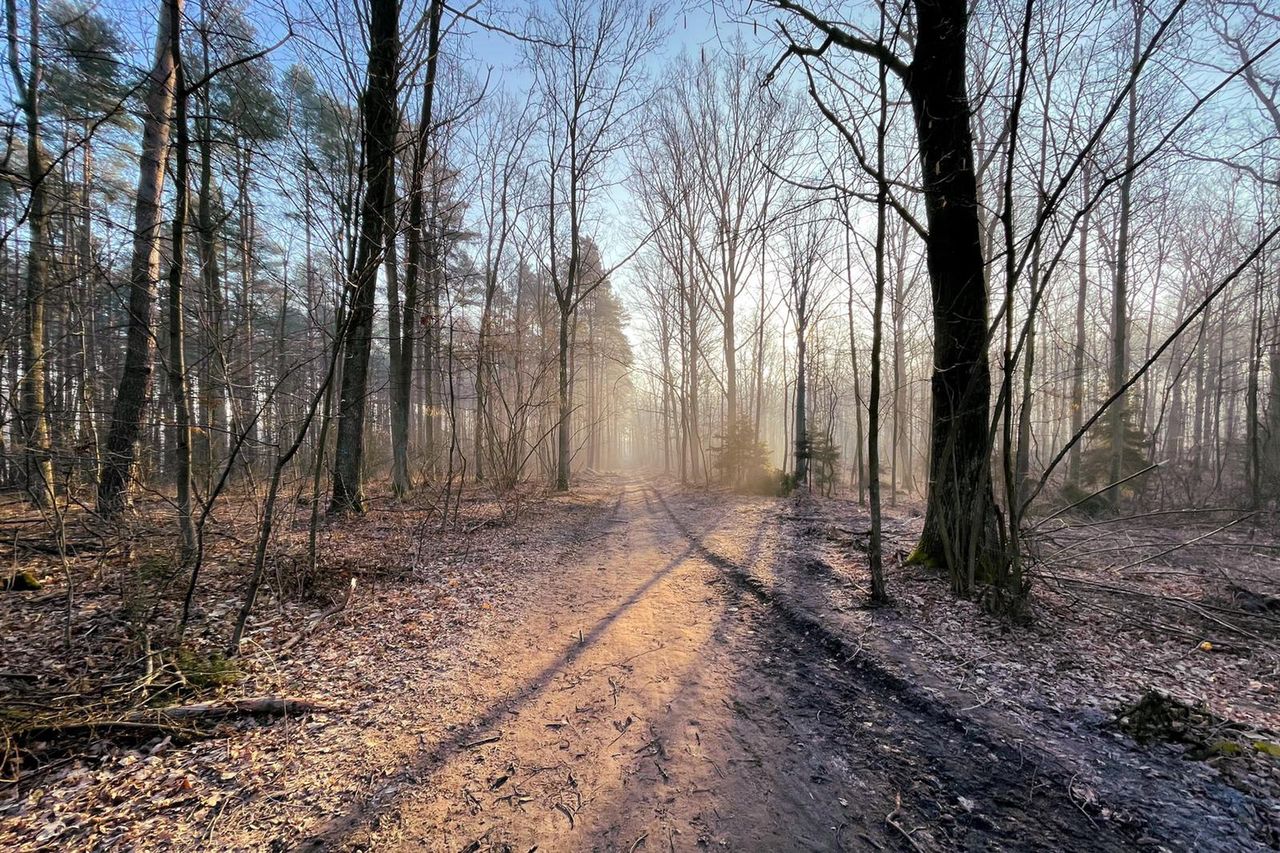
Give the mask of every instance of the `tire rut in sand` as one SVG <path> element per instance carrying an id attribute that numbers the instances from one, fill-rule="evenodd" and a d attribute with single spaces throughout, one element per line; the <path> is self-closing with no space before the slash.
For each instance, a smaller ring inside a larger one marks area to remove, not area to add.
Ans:
<path id="1" fill-rule="evenodd" d="M 1127 850 L 1146 835 L 1136 819 L 1102 821 L 1101 804 L 1086 802 L 1073 791 L 1073 775 L 1053 757 L 1025 744 L 1011 745 L 931 698 L 922 690 L 876 662 L 859 645 L 832 630 L 799 603 L 756 574 L 706 547 L 701 536 L 675 513 L 661 492 L 649 485 L 650 494 L 693 548 L 735 587 L 761 604 L 762 642 L 785 651 L 764 657 L 763 672 L 788 688 L 793 704 L 810 705 L 815 716 L 835 716 L 849 734 L 830 733 L 848 766 L 879 780 L 901 804 L 891 824 L 922 827 L 909 843 L 946 849 L 1050 849 L 1068 844 L 1091 850 Z"/>

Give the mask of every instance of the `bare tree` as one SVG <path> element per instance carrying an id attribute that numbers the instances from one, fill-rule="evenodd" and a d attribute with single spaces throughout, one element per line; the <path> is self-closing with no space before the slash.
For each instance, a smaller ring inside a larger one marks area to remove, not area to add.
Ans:
<path id="1" fill-rule="evenodd" d="M 421 108 L 409 177 L 408 241 L 404 297 L 400 313 L 392 303 L 391 333 L 392 341 L 390 365 L 392 469 L 393 489 L 397 495 L 405 495 L 412 487 L 409 466 L 409 434 L 415 342 L 418 336 L 418 314 L 425 253 L 430 265 L 425 275 L 434 276 L 439 262 L 434 251 L 424 252 L 424 241 L 430 239 L 434 246 L 438 241 L 423 232 L 434 223 L 427 223 L 426 187 L 434 138 L 435 94 L 440 47 L 440 29 L 443 3 L 433 0 L 429 7 L 426 69 Z"/>
<path id="2" fill-rule="evenodd" d="M 25 447 L 25 487 L 30 498 L 39 508 L 52 506 L 55 499 L 45 394 L 46 375 L 45 308 L 49 287 L 47 260 L 52 251 L 49 236 L 49 203 L 48 184 L 53 166 L 43 144 L 41 120 L 42 69 L 40 32 L 41 14 L 39 0 L 30 0 L 27 72 L 23 72 L 19 45 L 16 0 L 7 0 L 6 7 L 9 66 L 25 118 L 27 172 L 26 176 L 30 195 L 26 216 L 29 235 L 24 306 L 25 322 L 22 338 L 23 369 L 20 419 Z"/>
<path id="3" fill-rule="evenodd" d="M 169 147 L 172 108 L 177 85 L 170 30 L 173 18 L 168 0 L 162 0 L 159 10 L 154 62 L 145 84 L 142 139 L 137 190 L 134 202 L 134 220 L 128 310 L 128 338 L 124 363 L 105 447 L 103 469 L 98 491 L 98 511 L 107 517 L 120 512 L 130 483 L 135 457 L 135 445 L 142 428 L 142 417 L 151 389 L 154 356 L 156 291 L 159 274 L 159 231 L 162 218 L 162 192 Z M 183 0 L 178 0 L 179 15 Z"/>
<path id="4" fill-rule="evenodd" d="M 804 220 L 790 225 L 786 232 L 785 260 L 787 305 L 793 321 L 796 349 L 796 375 L 794 401 L 793 475 L 798 485 L 808 486 L 812 446 L 808 413 L 808 345 L 814 322 L 821 309 L 818 288 L 821 260 L 827 248 L 826 218 L 817 210 L 808 209 Z"/>
<path id="5" fill-rule="evenodd" d="M 189 163 L 190 143 L 187 116 L 188 93 L 186 89 L 181 41 L 182 17 L 180 0 L 168 0 L 170 49 L 174 70 L 175 107 L 173 121 L 176 127 L 175 154 L 175 211 L 173 219 L 170 267 L 168 278 L 168 349 L 167 380 L 176 415 L 173 433 L 179 527 L 182 541 L 182 562 L 188 562 L 196 551 L 196 534 L 192 513 L 192 410 L 187 377 L 184 294 L 185 244 L 189 206 Z"/>
<path id="6" fill-rule="evenodd" d="M 368 372 L 373 333 L 374 307 L 377 272 L 382 262 L 390 215 L 388 202 L 394 166 L 394 150 L 397 119 L 397 66 L 400 54 L 399 6 L 396 0 L 370 0 L 369 45 L 367 80 L 362 100 L 363 129 L 362 134 L 366 179 L 359 221 L 359 237 L 355 259 L 350 315 L 343 336 L 342 375 L 330 512 L 364 511 L 362 472 L 364 449 L 364 428 L 368 389 Z"/>
<path id="7" fill-rule="evenodd" d="M 991 398 L 987 345 L 988 305 L 967 86 L 968 9 L 963 0 L 915 0 L 912 57 L 909 63 L 894 53 L 892 45 L 789 0 L 769 0 L 813 32 L 817 44 L 789 43 L 787 53 L 807 64 L 835 49 L 866 57 L 884 66 L 906 91 L 913 109 L 927 223 L 923 234 L 932 292 L 934 329 L 933 400 L 929 488 L 924 531 L 911 559 L 947 567 L 958 589 L 969 589 L 974 577 L 992 578 L 1000 557 L 990 472 L 990 447 L 986 423 Z M 824 114 L 839 124 L 828 108 Z"/>
<path id="8" fill-rule="evenodd" d="M 526 43 L 542 106 L 546 156 L 547 266 L 559 314 L 558 345 L 559 368 L 557 440 L 555 486 L 562 491 L 569 488 L 572 451 L 571 330 L 576 310 L 603 279 L 588 280 L 583 273 L 583 247 L 590 205 L 598 199 L 610 160 L 626 141 L 625 132 L 644 100 L 644 62 L 663 38 L 655 23 L 656 11 L 643 0 L 559 0 L 530 26 L 537 39 Z"/>

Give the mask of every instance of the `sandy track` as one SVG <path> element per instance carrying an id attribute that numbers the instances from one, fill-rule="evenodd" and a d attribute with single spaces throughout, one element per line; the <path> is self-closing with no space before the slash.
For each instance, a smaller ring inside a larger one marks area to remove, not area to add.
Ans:
<path id="1" fill-rule="evenodd" d="M 810 502 L 738 499 L 630 479 L 595 478 L 572 495 L 549 497 L 514 524 L 449 543 L 423 537 L 436 551 L 394 583 L 370 576 L 368 590 L 342 623 L 275 671 L 259 672 L 257 690 L 313 695 L 335 710 L 264 727 L 249 723 L 157 755 L 123 748 L 68 774 L 61 789 L 31 793 L 32 808 L 0 821 L 0 836 L 18 849 L 563 851 L 810 850 L 1122 850 L 1233 851 L 1272 848 L 1274 802 L 1230 785 L 1171 749 L 1133 748 L 1101 719 L 980 701 L 949 686 L 948 659 L 920 653 L 902 637 L 908 609 L 865 611 L 857 586 L 866 579 L 855 551 L 823 557 L 821 517 Z M 51 825 L 62 833 L 54 843 L 39 840 Z M 1026 643 L 1030 635 L 1010 635 L 999 642 Z"/>
<path id="2" fill-rule="evenodd" d="M 707 509 L 688 519 L 668 512 L 658 493 L 634 481 L 622 482 L 611 516 L 581 530 L 580 542 L 547 595 L 528 601 L 513 630 L 468 654 L 500 662 L 482 682 L 466 685 L 478 702 L 476 718 L 445 740 L 423 746 L 416 761 L 394 773 L 378 795 L 319 830 L 311 846 L 419 850 L 678 850 L 712 848 L 743 850 L 936 849 L 1132 849 L 1137 829 L 1097 822 L 1031 757 L 1001 746 L 833 656 L 831 646 L 753 591 L 700 543 L 706 532 L 743 539 L 748 550 L 758 531 L 736 529 L 732 512 Z"/>

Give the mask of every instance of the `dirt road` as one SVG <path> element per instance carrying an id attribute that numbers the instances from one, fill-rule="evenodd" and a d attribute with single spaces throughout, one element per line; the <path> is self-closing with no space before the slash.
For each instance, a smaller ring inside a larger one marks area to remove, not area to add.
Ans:
<path id="1" fill-rule="evenodd" d="M 1170 745 L 1136 746 L 1114 726 L 1114 712 L 1140 681 L 1101 701 L 1079 658 L 1097 653 L 1118 654 L 1144 637 L 1064 634 L 1061 618 L 1008 632 L 924 573 L 893 572 L 894 607 L 865 610 L 866 567 L 854 536 L 867 521 L 851 502 L 834 514 L 828 500 L 746 498 L 681 489 L 672 483 L 596 476 L 567 495 L 543 495 L 508 512 L 481 500 L 449 531 L 395 506 L 326 531 L 361 590 L 340 616 L 285 655 L 269 615 L 250 636 L 264 651 L 247 659 L 243 692 L 307 697 L 326 710 L 267 723 L 241 718 L 191 741 L 104 742 L 0 806 L 0 848 L 37 851 L 376 850 L 478 851 L 1099 850 L 1235 851 L 1280 848 L 1280 810 L 1258 762 L 1233 762 L 1234 778 Z M 913 527 L 902 514 L 890 519 L 895 551 L 909 545 Z M 1187 655 L 1177 644 L 1147 653 Z"/>
<path id="2" fill-rule="evenodd" d="M 743 563 L 762 559 L 761 531 L 741 529 L 730 511 L 705 508 L 685 516 L 643 481 L 620 481 L 612 512 L 581 527 L 552 587 L 474 654 L 496 662 L 464 688 L 475 696 L 476 722 L 422 747 L 417 758 L 392 774 L 373 797 L 315 830 L 309 846 L 389 849 L 550 851 L 593 850 L 1131 849 L 1150 840 L 1138 826 L 1109 819 L 1074 793 L 1062 770 L 1024 746 L 1015 748 L 935 707 L 910 688 L 860 664 L 853 652 L 771 603 L 766 586 L 752 582 Z M 736 561 L 712 551 L 703 543 L 727 536 L 741 546 Z"/>

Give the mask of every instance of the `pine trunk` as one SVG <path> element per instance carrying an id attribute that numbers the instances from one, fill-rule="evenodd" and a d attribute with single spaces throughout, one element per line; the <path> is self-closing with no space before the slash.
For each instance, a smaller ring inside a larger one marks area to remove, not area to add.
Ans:
<path id="1" fill-rule="evenodd" d="M 154 63 L 145 83 L 142 147 L 139 162 L 139 177 L 135 203 L 125 359 L 107 438 L 98 493 L 98 513 L 110 518 L 123 509 L 135 462 L 135 445 L 142 429 L 142 419 L 151 390 L 154 355 L 156 290 L 159 273 L 159 229 L 162 213 L 162 195 L 175 89 L 175 67 L 170 46 L 169 0 L 161 2 Z M 177 0 L 180 14 L 183 0 Z"/>

